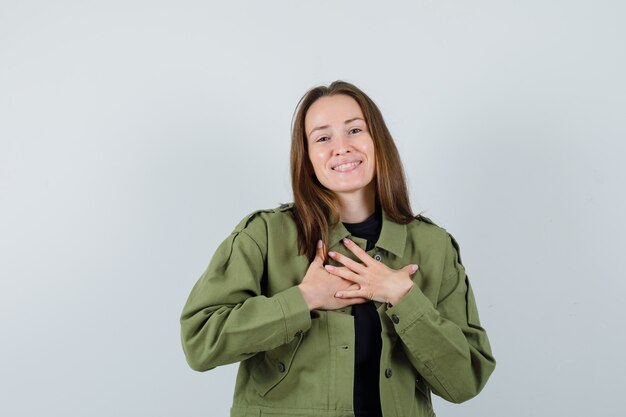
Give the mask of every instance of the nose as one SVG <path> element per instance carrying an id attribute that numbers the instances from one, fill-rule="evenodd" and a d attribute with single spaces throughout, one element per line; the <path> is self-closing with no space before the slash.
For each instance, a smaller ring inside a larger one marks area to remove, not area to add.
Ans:
<path id="1" fill-rule="evenodd" d="M 334 154 L 337 155 L 342 155 L 342 154 L 350 152 L 350 145 L 347 137 L 343 134 L 336 135 Z"/>

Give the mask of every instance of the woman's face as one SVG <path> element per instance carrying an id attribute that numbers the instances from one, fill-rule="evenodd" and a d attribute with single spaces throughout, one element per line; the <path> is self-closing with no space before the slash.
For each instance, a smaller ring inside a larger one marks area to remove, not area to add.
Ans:
<path id="1" fill-rule="evenodd" d="M 338 195 L 368 191 L 372 191 L 375 171 L 375 159 L 374 144 L 365 121 L 361 108 L 355 100 L 349 96 L 338 94 L 338 95 L 323 97 L 315 101 L 308 110 L 305 117 L 305 130 L 307 138 L 308 153 L 316 176 L 321 184 Z"/>

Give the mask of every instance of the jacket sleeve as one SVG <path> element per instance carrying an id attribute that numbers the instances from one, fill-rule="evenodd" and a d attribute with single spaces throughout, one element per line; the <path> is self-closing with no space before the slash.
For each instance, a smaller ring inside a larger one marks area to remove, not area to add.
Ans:
<path id="1" fill-rule="evenodd" d="M 298 330 L 307 331 L 311 324 L 310 313 L 299 289 L 295 286 L 269 297 L 262 294 L 262 280 L 265 274 L 266 245 L 260 244 L 252 237 L 253 233 L 247 227 L 248 219 L 244 219 L 217 249 L 208 266 L 193 288 L 183 309 L 180 320 L 182 345 L 188 363 L 193 370 L 205 371 L 220 365 L 242 361 L 261 351 L 268 351 L 291 341 Z"/>
<path id="2" fill-rule="evenodd" d="M 474 297 L 468 278 L 460 259 L 458 245 L 452 236 L 446 233 L 446 256 L 438 302 L 436 306 L 428 299 L 416 284 L 396 305 L 389 308 L 386 313 L 392 320 L 410 362 L 431 387 L 434 393 L 447 400 L 456 403 L 465 401 L 475 396 L 481 391 L 495 367 L 495 362 L 485 330 L 481 327 Z M 415 280 L 421 280 L 422 276 L 415 276 Z M 416 275 L 423 273 L 419 269 Z"/>

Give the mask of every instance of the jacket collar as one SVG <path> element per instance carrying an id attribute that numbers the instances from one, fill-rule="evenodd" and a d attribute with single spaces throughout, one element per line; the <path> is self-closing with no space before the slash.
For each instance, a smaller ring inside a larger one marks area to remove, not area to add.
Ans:
<path id="1" fill-rule="evenodd" d="M 407 227 L 408 226 L 396 223 L 388 217 L 387 213 L 383 209 L 382 216 L 382 229 L 378 240 L 375 246 L 383 249 L 399 257 L 404 255 L 407 233 Z M 349 232 L 341 222 L 338 222 L 330 231 L 329 247 L 332 248 L 339 243 L 343 238 L 351 236 Z"/>

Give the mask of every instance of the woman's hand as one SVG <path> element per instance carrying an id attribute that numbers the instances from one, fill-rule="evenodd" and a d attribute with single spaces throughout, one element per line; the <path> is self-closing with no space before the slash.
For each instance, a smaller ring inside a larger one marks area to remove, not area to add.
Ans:
<path id="1" fill-rule="evenodd" d="M 346 238 L 343 242 L 347 248 L 359 258 L 363 263 L 358 263 L 343 255 L 335 252 L 329 252 L 330 257 L 345 266 L 341 267 L 326 265 L 326 270 L 332 274 L 358 285 L 359 289 L 340 290 L 334 295 L 338 298 L 347 300 L 355 298 L 366 299 L 395 304 L 411 289 L 414 284 L 410 277 L 418 270 L 418 265 L 410 264 L 398 270 L 391 269 L 381 262 L 377 261 L 370 256 L 354 242 Z"/>
<path id="2" fill-rule="evenodd" d="M 345 280 L 338 276 L 329 273 L 324 267 L 324 248 L 321 239 L 317 246 L 316 256 L 310 265 L 301 283 L 298 285 L 310 310 L 316 309 L 327 310 L 339 309 L 347 306 L 366 302 L 368 300 L 356 296 L 344 299 L 337 298 L 335 295 L 338 291 L 353 291 L 359 289 L 358 285 L 349 280 Z"/>

